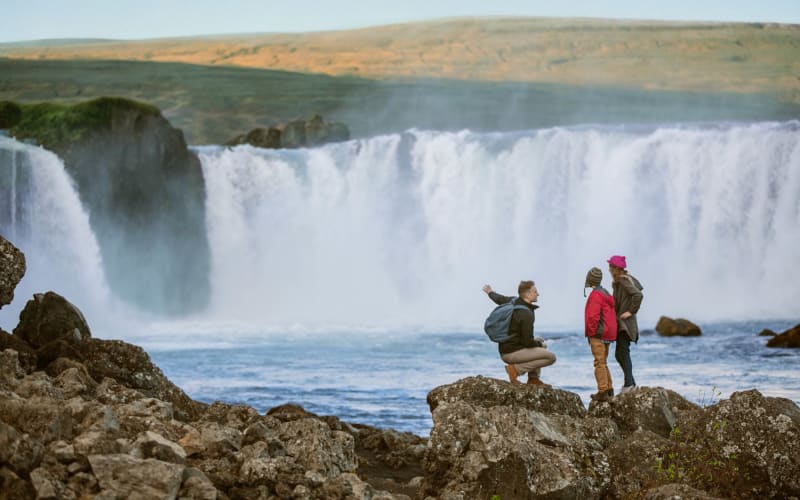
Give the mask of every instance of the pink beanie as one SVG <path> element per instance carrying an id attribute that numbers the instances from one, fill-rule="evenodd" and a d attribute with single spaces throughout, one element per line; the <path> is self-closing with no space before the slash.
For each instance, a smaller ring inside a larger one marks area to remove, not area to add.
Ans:
<path id="1" fill-rule="evenodd" d="M 615 255 L 606 261 L 611 265 L 621 269 L 626 269 L 627 267 L 626 260 L 626 256 Z"/>

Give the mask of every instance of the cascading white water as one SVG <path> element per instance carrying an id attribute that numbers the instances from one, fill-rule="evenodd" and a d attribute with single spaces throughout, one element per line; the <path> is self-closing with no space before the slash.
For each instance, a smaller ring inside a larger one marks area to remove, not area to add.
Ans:
<path id="1" fill-rule="evenodd" d="M 25 276 L 16 289 L 13 303 L 0 310 L 0 327 L 10 330 L 17 324 L 19 312 L 34 293 L 54 291 L 66 297 L 84 311 L 92 326 L 93 313 L 106 313 L 110 298 L 103 271 L 99 248 L 87 215 L 61 160 L 54 154 L 41 148 L 21 143 L 9 138 L 0 137 L 0 152 L 5 152 L 0 163 L 0 175 L 10 179 L 8 190 L 0 193 L 10 198 L 7 217 L 0 227 L 0 232 L 25 253 L 27 268 Z M 24 210 L 17 210 L 19 204 Z"/>
<path id="2" fill-rule="evenodd" d="M 342 326 L 478 329 L 491 305 L 479 289 L 485 282 L 510 295 L 520 279 L 535 279 L 541 294 L 537 325 L 575 327 L 582 323 L 584 276 L 592 265 L 607 270 L 606 259 L 613 254 L 626 254 L 630 270 L 646 286 L 642 320 L 647 324 L 662 314 L 685 316 L 699 321 L 797 317 L 800 277 L 800 124 L 790 122 L 647 129 L 585 127 L 498 134 L 411 132 L 298 151 L 275 151 L 250 148 L 198 148 L 206 178 L 208 231 L 212 252 L 212 317 L 252 321 L 268 325 L 295 325 L 335 329 Z M 603 284 L 611 288 L 607 271 Z"/>

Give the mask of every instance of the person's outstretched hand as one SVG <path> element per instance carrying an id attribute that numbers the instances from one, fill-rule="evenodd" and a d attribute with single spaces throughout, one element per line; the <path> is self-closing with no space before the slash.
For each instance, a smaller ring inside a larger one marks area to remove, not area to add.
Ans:
<path id="1" fill-rule="evenodd" d="M 493 292 L 493 290 L 491 286 L 487 284 L 488 285 L 484 285 L 482 289 L 486 294 L 489 294 Z"/>

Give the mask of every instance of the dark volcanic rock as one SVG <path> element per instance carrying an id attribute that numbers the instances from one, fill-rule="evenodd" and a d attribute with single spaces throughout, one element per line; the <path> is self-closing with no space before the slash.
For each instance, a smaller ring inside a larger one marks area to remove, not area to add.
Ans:
<path id="1" fill-rule="evenodd" d="M 208 275 L 210 255 L 205 226 L 205 188 L 200 162 L 188 149 L 181 131 L 173 128 L 156 107 L 121 98 L 101 98 L 70 106 L 44 103 L 24 106 L 21 121 L 11 132 L 19 139 L 33 138 L 63 159 L 67 170 L 77 185 L 81 200 L 87 207 L 92 228 L 98 240 L 107 279 L 116 294 L 144 308 L 158 312 L 181 312 L 199 309 L 207 303 L 209 290 Z"/>
<path id="2" fill-rule="evenodd" d="M 634 498 L 636 494 L 658 480 L 657 465 L 663 450 L 668 444 L 668 440 L 648 430 L 637 430 L 623 439 L 616 440 L 605 450 L 613 473 L 613 478 L 608 493 L 611 498 Z"/>
<path id="3" fill-rule="evenodd" d="M 462 379 L 452 384 L 437 387 L 428 394 L 427 401 L 432 413 L 440 404 L 460 401 L 475 406 L 486 408 L 498 406 L 512 406 L 537 411 L 548 414 L 559 414 L 582 418 L 587 412 L 580 398 L 577 394 L 553 388 L 532 386 L 525 384 L 512 384 L 495 379 L 477 376 Z"/>
<path id="4" fill-rule="evenodd" d="M 82 313 L 71 303 L 61 296 L 53 292 L 48 292 L 43 294 L 35 294 L 32 300 L 29 300 L 20 315 L 20 322 L 14 330 L 14 334 L 29 344 L 32 348 L 38 349 L 52 342 L 63 340 L 68 343 L 77 344 L 91 337 L 90 330 Z"/>
<path id="5" fill-rule="evenodd" d="M 204 405 L 189 398 L 181 389 L 174 385 L 152 361 L 147 353 L 140 347 L 117 340 L 91 339 L 81 345 L 81 352 L 87 369 L 92 378 L 99 381 L 106 377 L 111 378 L 127 387 L 135 389 L 148 396 L 172 403 L 176 409 L 183 414 L 183 418 L 195 418 L 202 410 Z"/>
<path id="6" fill-rule="evenodd" d="M 800 323 L 794 327 L 779 334 L 774 337 L 767 342 L 768 347 L 798 348 L 800 348 Z"/>
<path id="7" fill-rule="evenodd" d="M 26 270 L 26 262 L 24 254 L 11 243 L 0 235 L 0 309 L 4 305 L 8 304 L 14 299 L 14 290 L 17 285 L 24 275 Z"/>
<path id="8" fill-rule="evenodd" d="M 768 336 L 773 337 L 779 334 L 776 332 L 770 329 L 764 329 L 757 335 L 760 336 Z"/>
<path id="9" fill-rule="evenodd" d="M 246 144 L 262 148 L 294 148 L 315 146 L 332 142 L 346 141 L 350 139 L 350 133 L 348 127 L 342 123 L 325 121 L 321 116 L 316 115 L 309 120 L 295 120 L 280 126 L 266 128 L 260 127 L 252 130 L 246 134 L 238 135 L 224 144 L 231 146 Z"/>
<path id="10" fill-rule="evenodd" d="M 655 328 L 658 334 L 662 336 L 701 336 L 701 330 L 697 325 L 686 319 L 681 318 L 673 319 L 662 315 Z"/>
<path id="11" fill-rule="evenodd" d="M 623 435 L 629 435 L 638 430 L 650 431 L 665 438 L 669 437 L 672 430 L 678 423 L 680 415 L 687 415 L 694 411 L 699 410 L 699 406 L 695 405 L 673 391 L 661 388 L 640 387 L 635 390 L 615 397 L 607 402 L 600 403 L 592 402 L 589 409 L 589 416 L 601 418 L 608 418 L 614 421 Z"/>

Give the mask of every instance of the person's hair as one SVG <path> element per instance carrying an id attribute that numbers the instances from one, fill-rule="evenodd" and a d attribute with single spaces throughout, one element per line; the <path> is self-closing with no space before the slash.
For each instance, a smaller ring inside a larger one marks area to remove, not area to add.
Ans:
<path id="1" fill-rule="evenodd" d="M 519 284 L 518 288 L 518 292 L 519 296 L 521 296 L 528 292 L 529 290 L 535 286 L 535 285 L 534 281 L 521 281 Z"/>

